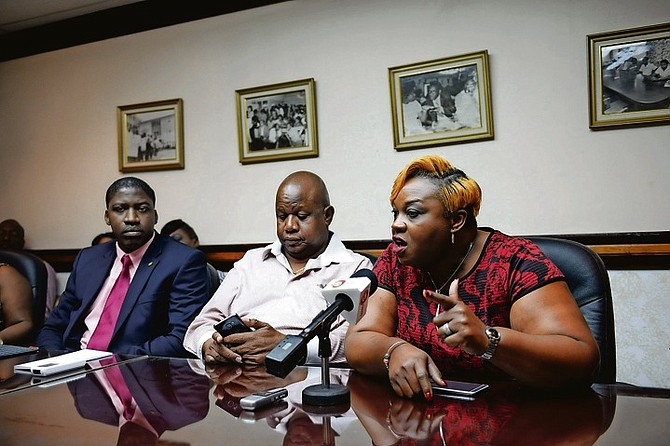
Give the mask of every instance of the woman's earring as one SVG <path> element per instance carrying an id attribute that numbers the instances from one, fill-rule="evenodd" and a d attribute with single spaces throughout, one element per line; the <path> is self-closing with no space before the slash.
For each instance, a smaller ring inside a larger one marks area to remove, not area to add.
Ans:
<path id="1" fill-rule="evenodd" d="M 453 231 L 451 234 L 451 241 L 452 245 L 455 244 L 455 239 Z"/>

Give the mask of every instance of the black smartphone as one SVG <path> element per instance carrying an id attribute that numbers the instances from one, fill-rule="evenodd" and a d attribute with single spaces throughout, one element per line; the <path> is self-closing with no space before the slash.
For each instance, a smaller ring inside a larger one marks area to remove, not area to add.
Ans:
<path id="1" fill-rule="evenodd" d="M 223 398 L 216 401 L 216 405 L 235 417 L 239 417 L 242 411 L 240 404 L 240 398 L 233 397 L 226 393 L 225 393 Z"/>
<path id="2" fill-rule="evenodd" d="M 250 332 L 252 331 L 241 319 L 237 314 L 233 314 L 222 321 L 214 325 L 215 330 L 220 333 L 224 337 L 233 334 L 246 332 Z"/>
<path id="3" fill-rule="evenodd" d="M 478 393 L 488 388 L 488 384 L 468 382 L 449 380 L 445 380 L 445 385 L 439 385 L 436 383 L 431 383 L 434 394 L 439 396 L 456 397 L 464 397 L 468 399 L 472 398 Z"/>

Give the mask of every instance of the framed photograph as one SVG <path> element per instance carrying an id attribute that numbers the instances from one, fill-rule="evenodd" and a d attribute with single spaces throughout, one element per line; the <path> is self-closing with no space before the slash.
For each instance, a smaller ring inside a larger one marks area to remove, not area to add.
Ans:
<path id="1" fill-rule="evenodd" d="M 625 126 L 636 126 L 669 123 L 670 119 L 670 23 L 654 25 L 604 33 L 587 35 L 589 67 L 589 127 L 594 130 Z"/>
<path id="2" fill-rule="evenodd" d="M 397 151 L 458 143 L 493 139 L 494 135 L 491 102 L 489 67 L 487 50 L 436 60 L 388 68 L 389 76 L 394 143 L 394 147 Z"/>
<path id="3" fill-rule="evenodd" d="M 118 133 L 119 141 L 119 171 L 124 172 L 133 172 L 178 169 L 184 169 L 183 107 L 182 99 L 174 99 L 161 101 L 123 106 L 117 108 Z"/>
<path id="4" fill-rule="evenodd" d="M 236 102 L 238 122 L 239 156 L 240 163 L 245 164 L 314 157 L 318 157 L 316 107 L 315 102 L 315 84 L 313 78 L 240 90 L 236 90 Z"/>

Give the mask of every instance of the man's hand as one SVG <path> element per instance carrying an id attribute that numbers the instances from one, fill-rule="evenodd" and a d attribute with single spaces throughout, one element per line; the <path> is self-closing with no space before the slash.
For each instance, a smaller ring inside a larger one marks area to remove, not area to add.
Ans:
<path id="1" fill-rule="evenodd" d="M 216 386 L 213 392 L 217 398 L 221 398 L 226 394 L 236 398 L 240 398 L 254 393 L 280 387 L 285 387 L 295 382 L 302 381 L 307 377 L 307 368 L 296 368 L 285 378 L 279 378 L 267 372 L 263 366 L 219 366 L 207 369 L 210 377 L 216 376 L 214 380 Z"/>
<path id="2" fill-rule="evenodd" d="M 224 337 L 216 331 L 212 336 L 212 338 L 206 341 L 203 346 L 203 358 L 207 364 L 226 363 L 234 362 L 240 364 L 264 364 L 265 357 L 285 336 L 266 323 L 253 319 L 244 320 L 246 325 L 254 330 L 251 332 L 234 334 Z"/>
<path id="3" fill-rule="evenodd" d="M 235 363 L 242 363 L 242 357 L 231 350 L 224 344 L 223 337 L 218 332 L 214 332 L 211 338 L 204 342 L 202 349 L 203 353 L 203 358 L 206 364 Z"/>

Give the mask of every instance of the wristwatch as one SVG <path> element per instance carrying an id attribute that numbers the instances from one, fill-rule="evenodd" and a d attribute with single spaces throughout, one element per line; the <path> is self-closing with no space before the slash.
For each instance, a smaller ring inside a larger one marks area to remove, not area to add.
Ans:
<path id="1" fill-rule="evenodd" d="M 487 360 L 491 360 L 496 349 L 500 341 L 501 337 L 500 333 L 496 329 L 492 327 L 487 326 L 485 330 L 485 334 L 487 335 L 489 341 L 488 346 L 486 350 L 483 354 L 477 356 L 483 359 Z"/>

